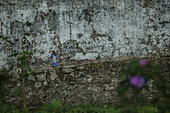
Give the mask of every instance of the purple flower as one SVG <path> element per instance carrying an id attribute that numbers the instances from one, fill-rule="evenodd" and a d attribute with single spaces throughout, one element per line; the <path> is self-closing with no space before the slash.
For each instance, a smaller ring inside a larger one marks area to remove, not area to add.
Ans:
<path id="1" fill-rule="evenodd" d="M 147 63 L 148 62 L 144 59 L 140 59 L 139 63 L 140 63 L 141 66 L 145 66 Z"/>
<path id="2" fill-rule="evenodd" d="M 136 87 L 139 88 L 143 86 L 145 86 L 146 82 L 145 84 L 145 80 L 144 76 L 140 77 L 137 75 L 133 76 L 132 76 L 129 81 L 131 85 Z"/>
<path id="3" fill-rule="evenodd" d="M 146 84 L 144 76 L 143 76 L 141 77 L 140 78 L 140 82 L 141 86 L 145 86 Z"/>
<path id="4" fill-rule="evenodd" d="M 140 79 L 138 75 L 134 75 L 136 76 L 132 76 L 130 79 L 130 84 L 134 86 L 138 86 L 139 82 L 139 78 Z"/>

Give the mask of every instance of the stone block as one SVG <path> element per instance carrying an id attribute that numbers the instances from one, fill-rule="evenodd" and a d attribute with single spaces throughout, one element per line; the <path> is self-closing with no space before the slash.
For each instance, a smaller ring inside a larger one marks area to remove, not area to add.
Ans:
<path id="1" fill-rule="evenodd" d="M 43 83 L 44 86 L 47 86 L 48 84 L 47 80 L 46 82 L 45 80 Z"/>
<path id="2" fill-rule="evenodd" d="M 104 84 L 102 88 L 103 91 L 105 91 L 109 90 L 110 86 L 109 88 L 109 84 Z"/>
<path id="3" fill-rule="evenodd" d="M 64 74 L 68 74 L 74 71 L 74 69 L 70 68 L 63 68 L 62 71 Z"/>
<path id="4" fill-rule="evenodd" d="M 29 80 L 36 81 L 36 80 L 34 76 L 35 75 L 29 75 L 28 78 Z"/>
<path id="5" fill-rule="evenodd" d="M 87 82 L 92 82 L 93 78 L 87 78 Z"/>
<path id="6" fill-rule="evenodd" d="M 75 69 L 79 70 L 83 70 L 84 68 L 84 66 L 79 66 Z"/>
<path id="7" fill-rule="evenodd" d="M 100 92 L 101 91 L 101 87 L 93 86 L 92 86 L 91 90 L 95 92 Z"/>
<path id="8" fill-rule="evenodd" d="M 42 85 L 42 83 L 40 82 L 35 82 L 34 86 L 35 86 L 36 89 L 40 88 Z"/>
<path id="9" fill-rule="evenodd" d="M 53 81 L 58 77 L 58 75 L 54 73 L 53 72 L 50 76 L 50 80 Z"/>
<path id="10" fill-rule="evenodd" d="M 37 74 L 36 76 L 39 82 L 40 81 L 45 81 L 46 79 L 46 74 Z"/>

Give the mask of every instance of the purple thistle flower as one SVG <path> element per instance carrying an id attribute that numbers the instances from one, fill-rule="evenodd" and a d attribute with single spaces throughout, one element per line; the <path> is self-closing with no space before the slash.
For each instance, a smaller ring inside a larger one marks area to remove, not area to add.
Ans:
<path id="1" fill-rule="evenodd" d="M 141 66 L 145 66 L 147 63 L 148 62 L 144 59 L 140 59 L 139 63 L 140 63 Z"/>
<path id="2" fill-rule="evenodd" d="M 132 76 L 130 79 L 130 84 L 133 86 L 138 86 L 139 82 L 139 78 L 140 79 L 138 75 L 134 75 L 136 76 Z"/>
<path id="3" fill-rule="evenodd" d="M 145 86 L 146 83 L 145 80 L 144 76 L 140 77 L 137 75 L 133 76 L 132 76 L 129 81 L 132 86 L 139 88 L 143 86 Z"/>

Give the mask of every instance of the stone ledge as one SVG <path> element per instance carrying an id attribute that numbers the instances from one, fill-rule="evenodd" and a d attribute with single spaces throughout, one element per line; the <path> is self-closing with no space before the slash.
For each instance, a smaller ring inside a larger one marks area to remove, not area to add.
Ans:
<path id="1" fill-rule="evenodd" d="M 60 69 L 65 71 L 65 70 L 70 68 L 71 69 L 81 70 L 85 68 L 85 65 L 93 65 L 103 63 L 108 63 L 106 62 L 110 63 L 113 62 L 117 63 L 118 62 L 127 61 L 133 58 L 137 58 L 137 57 L 134 57 L 131 56 L 127 57 L 121 57 L 115 58 L 99 59 L 98 61 L 96 60 L 89 60 L 85 62 L 80 63 L 82 64 L 72 65 L 67 65 L 67 61 L 64 66 L 54 67 L 53 67 L 50 65 L 42 65 L 38 67 L 37 66 L 35 67 L 36 66 L 31 66 L 33 71 L 39 72 L 40 70 L 40 72 L 45 69 L 45 70 L 49 69 L 48 70 Z M 163 53 L 161 55 L 159 54 L 142 55 L 138 57 L 138 58 L 148 59 L 161 58 L 168 58 L 169 60 L 170 56 L 170 51 L 169 53 L 167 52 Z"/>

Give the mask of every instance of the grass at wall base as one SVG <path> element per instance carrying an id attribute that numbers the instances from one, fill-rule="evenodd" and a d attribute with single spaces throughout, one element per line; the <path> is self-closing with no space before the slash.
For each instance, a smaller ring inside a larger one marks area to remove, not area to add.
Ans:
<path id="1" fill-rule="evenodd" d="M 126 107 L 117 108 L 113 107 L 116 105 L 112 104 L 97 105 L 91 104 L 75 106 L 62 106 L 59 101 L 52 101 L 51 103 L 47 103 L 42 107 L 38 109 L 29 111 L 27 110 L 23 111 L 14 107 L 15 106 L 1 106 L 0 108 L 0 112 L 3 113 L 159 113 L 158 109 L 156 107 L 150 106 L 131 106 L 133 105 Z"/>

